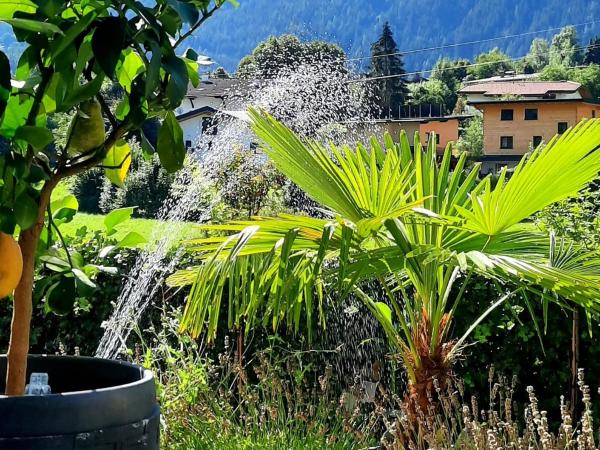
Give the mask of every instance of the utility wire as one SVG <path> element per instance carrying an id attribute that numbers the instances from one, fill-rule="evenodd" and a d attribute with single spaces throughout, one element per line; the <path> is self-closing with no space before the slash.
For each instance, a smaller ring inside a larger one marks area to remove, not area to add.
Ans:
<path id="1" fill-rule="evenodd" d="M 407 76 L 433 72 L 434 68 L 429 69 L 399 74 L 385 75 L 373 77 L 366 77 L 347 80 L 346 83 L 351 83 L 366 82 L 368 81 L 403 77 Z M 492 61 L 477 63 L 471 63 L 454 67 L 440 68 L 436 69 L 441 72 L 452 70 L 457 70 L 470 67 L 474 67 L 490 65 L 506 62 L 516 62 L 525 58 L 527 55 L 520 57 L 508 58 Z M 600 44 L 596 44 L 586 47 L 592 49 L 600 47 Z M 567 69 L 577 68 L 579 66 L 570 66 L 564 68 Z"/>
<path id="2" fill-rule="evenodd" d="M 599 23 L 600 19 L 595 19 L 590 21 L 573 24 L 566 24 L 561 26 L 538 30 L 477 40 L 453 43 L 436 46 L 397 51 L 397 52 L 376 55 L 362 56 L 350 58 L 343 57 L 323 60 L 312 63 L 305 63 L 305 65 L 322 67 L 333 64 L 379 58 L 390 56 L 398 56 L 423 52 L 457 47 L 506 39 L 543 33 L 560 30 L 565 27 L 571 26 L 576 28 L 591 24 Z M 431 72 L 433 70 L 422 70 L 401 75 L 402 76 Z M 501 62 L 516 61 L 524 57 L 496 61 L 493 63 Z M 370 79 L 379 79 L 396 77 L 399 75 L 389 75 L 391 76 L 374 77 Z M 472 63 L 461 67 L 470 67 L 476 65 L 484 65 L 487 63 Z M 279 73 L 275 70 L 271 72 L 266 72 L 267 76 Z M 594 48 L 597 46 L 593 45 L 585 48 Z M 450 68 L 447 70 L 452 70 L 455 68 Z"/>
<path id="3" fill-rule="evenodd" d="M 596 19 L 591 21 L 574 24 L 569 24 L 558 27 L 551 28 L 507 35 L 493 37 L 484 39 L 468 41 L 457 43 L 446 44 L 438 46 L 426 47 L 378 55 L 362 56 L 352 58 L 348 58 L 347 61 L 353 61 L 399 55 L 404 55 L 423 52 L 449 48 L 453 48 L 467 45 L 471 45 L 481 43 L 492 42 L 498 40 L 506 39 L 554 31 L 560 30 L 565 27 L 570 26 L 577 28 L 583 26 L 600 22 L 600 19 Z"/>

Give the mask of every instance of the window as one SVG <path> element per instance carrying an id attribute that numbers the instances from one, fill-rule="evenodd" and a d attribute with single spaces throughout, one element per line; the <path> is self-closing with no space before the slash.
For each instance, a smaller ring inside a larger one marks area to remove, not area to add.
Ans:
<path id="1" fill-rule="evenodd" d="M 190 140 L 186 140 L 185 142 L 185 146 L 187 149 L 191 148 L 192 144 L 192 141 Z"/>
<path id="2" fill-rule="evenodd" d="M 542 140 L 542 136 L 533 136 L 532 142 L 533 146 L 533 148 L 536 148 L 541 144 Z"/>
<path id="3" fill-rule="evenodd" d="M 511 109 L 502 109 L 501 112 L 501 120 L 504 121 L 512 121 L 513 119 L 513 110 Z"/>
<path id="4" fill-rule="evenodd" d="M 534 109 L 525 109 L 524 113 L 524 120 L 537 120 L 538 118 L 538 112 L 537 108 L 532 108 Z"/>
<path id="5" fill-rule="evenodd" d="M 441 138 L 440 134 L 436 133 L 435 134 L 435 138 L 436 146 L 439 146 L 440 144 L 440 138 Z M 431 137 L 432 137 L 432 133 L 428 133 L 428 142 Z"/>
<path id="6" fill-rule="evenodd" d="M 562 134 L 563 133 L 567 130 L 568 126 L 568 123 L 566 122 L 558 122 L 558 134 Z"/>
<path id="7" fill-rule="evenodd" d="M 217 129 L 216 124 L 212 117 L 205 117 L 203 118 L 202 119 L 202 134 L 208 134 L 213 135 L 217 133 Z"/>
<path id="8" fill-rule="evenodd" d="M 513 136 L 502 136 L 500 139 L 500 148 L 503 149 L 512 149 L 513 147 Z"/>

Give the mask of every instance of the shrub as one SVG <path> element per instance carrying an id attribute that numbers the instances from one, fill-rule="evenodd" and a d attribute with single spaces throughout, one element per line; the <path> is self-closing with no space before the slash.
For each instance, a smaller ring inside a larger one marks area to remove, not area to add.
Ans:
<path id="1" fill-rule="evenodd" d="M 114 187 L 106 178 L 103 182 L 101 193 L 99 197 L 99 209 L 105 213 L 120 207 L 136 206 L 135 216 L 149 218 L 156 217 L 169 195 L 174 176 L 167 173 L 165 169 L 161 167 L 158 155 L 154 154 L 146 159 L 142 155 L 139 145 L 134 140 L 130 144 L 134 156 L 130 172 L 123 188 Z"/>
<path id="2" fill-rule="evenodd" d="M 83 212 L 95 214 L 100 213 L 101 209 L 99 203 L 104 182 L 104 175 L 100 169 L 95 169 L 81 173 L 74 177 L 71 187 L 71 191 L 75 196 L 79 203 L 79 210 Z"/>

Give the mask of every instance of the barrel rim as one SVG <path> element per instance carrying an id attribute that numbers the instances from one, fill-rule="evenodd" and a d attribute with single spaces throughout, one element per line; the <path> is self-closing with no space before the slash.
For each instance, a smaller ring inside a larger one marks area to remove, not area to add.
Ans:
<path id="1" fill-rule="evenodd" d="M 121 389 L 132 388 L 138 385 L 142 385 L 154 380 L 154 375 L 152 371 L 135 364 L 123 360 L 111 359 L 87 356 L 57 355 L 40 354 L 29 354 L 27 359 L 40 359 L 57 360 L 67 362 L 73 362 L 77 363 L 82 361 L 95 362 L 109 365 L 130 367 L 128 368 L 140 371 L 140 378 L 131 382 L 101 388 L 55 393 L 53 393 L 43 396 L 47 398 L 69 396 L 72 395 L 83 395 L 93 393 L 100 393 L 117 389 Z M 0 393 L 0 399 L 11 398 L 33 398 L 33 396 L 8 396 Z M 6 354 L 0 354 L 0 360 L 8 358 Z"/>

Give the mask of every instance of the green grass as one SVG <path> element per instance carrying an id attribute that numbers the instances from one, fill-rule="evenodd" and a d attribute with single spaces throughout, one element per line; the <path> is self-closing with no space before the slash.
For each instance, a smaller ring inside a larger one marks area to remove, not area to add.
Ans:
<path id="1" fill-rule="evenodd" d="M 169 222 L 152 219 L 132 218 L 120 224 L 116 227 L 117 231 L 114 236 L 117 239 L 124 237 L 127 233 L 134 231 L 140 234 L 149 240 L 159 240 L 164 234 L 162 230 L 172 232 L 173 230 L 169 228 Z M 61 230 L 65 236 L 73 236 L 79 228 L 85 226 L 88 231 L 103 230 L 105 216 L 98 214 L 79 213 L 77 213 L 72 221 L 61 226 Z M 180 235 L 177 239 L 188 239 L 198 234 L 195 230 L 197 224 L 190 222 L 185 222 L 179 231 Z"/>
<path id="2" fill-rule="evenodd" d="M 123 237 L 129 232 L 134 231 L 145 237 L 149 242 L 158 240 L 167 232 L 174 232 L 170 227 L 168 222 L 152 219 L 132 218 L 120 224 L 116 227 L 117 231 L 114 236 L 117 240 Z M 99 214 L 93 214 L 78 212 L 72 221 L 61 225 L 61 231 L 66 237 L 75 235 L 78 229 L 85 226 L 88 231 L 104 230 L 104 223 L 105 215 Z M 174 241 L 187 239 L 199 235 L 195 230 L 195 223 L 186 221 L 179 231 L 179 235 Z M 71 193 L 68 182 L 62 181 L 55 189 L 52 194 L 52 200 L 56 200 L 62 198 Z"/>
<path id="3" fill-rule="evenodd" d="M 318 429 L 292 424 L 275 431 L 268 426 L 263 429 L 244 430 L 239 426 L 229 422 L 209 421 L 199 415 L 191 415 L 184 425 L 175 423 L 166 437 L 168 448 L 172 450 L 210 450 L 214 449 L 225 450 L 354 450 L 363 449 L 368 446 L 353 439 L 351 435 L 346 433 L 340 429 L 333 433 L 329 429 L 328 433 L 322 433 Z"/>

